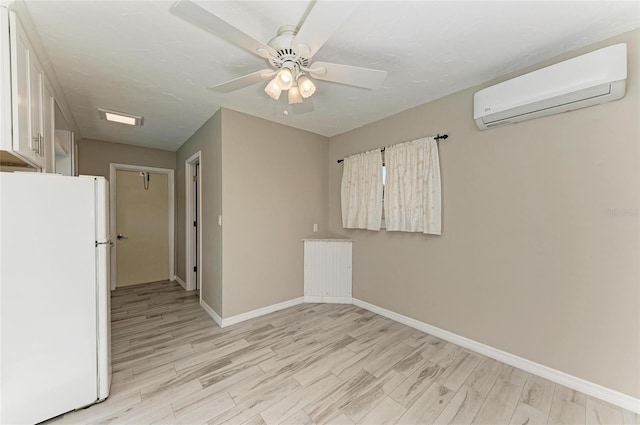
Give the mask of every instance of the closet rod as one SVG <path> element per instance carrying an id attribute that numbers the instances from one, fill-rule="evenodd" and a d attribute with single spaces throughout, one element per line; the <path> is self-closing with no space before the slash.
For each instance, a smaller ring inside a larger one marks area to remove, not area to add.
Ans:
<path id="1" fill-rule="evenodd" d="M 446 134 L 441 135 L 437 134 L 434 138 L 436 141 L 448 139 L 446 138 L 450 137 Z M 341 160 L 337 160 L 337 163 L 341 163 L 345 160 L 343 159 L 339 159 Z M 381 152 L 385 152 L 385 148 L 383 148 L 382 147 Z"/>

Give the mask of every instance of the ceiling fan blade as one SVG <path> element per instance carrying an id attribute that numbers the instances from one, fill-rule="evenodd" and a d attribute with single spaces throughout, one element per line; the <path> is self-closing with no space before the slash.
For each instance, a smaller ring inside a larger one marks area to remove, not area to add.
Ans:
<path id="1" fill-rule="evenodd" d="M 223 93 L 227 93 L 241 89 L 274 76 L 276 72 L 271 69 L 263 69 L 216 85 L 210 86 L 210 89 Z"/>
<path id="2" fill-rule="evenodd" d="M 171 7 L 170 12 L 175 15 L 206 31 L 261 57 L 268 59 L 276 54 L 275 50 L 238 29 L 211 13 L 205 9 L 189 0 L 180 0 Z"/>
<path id="3" fill-rule="evenodd" d="M 291 45 L 299 51 L 302 56 L 309 58 L 313 56 L 331 36 L 353 13 L 360 3 L 356 1 L 341 2 L 343 1 L 327 1 L 317 0 L 308 14 Z M 303 44 L 303 48 L 297 47 Z"/>
<path id="4" fill-rule="evenodd" d="M 314 78 L 327 81 L 348 85 L 370 89 L 377 89 L 381 87 L 387 75 L 387 71 L 352 66 L 340 64 L 321 62 L 315 62 L 310 66 L 309 74 Z"/>

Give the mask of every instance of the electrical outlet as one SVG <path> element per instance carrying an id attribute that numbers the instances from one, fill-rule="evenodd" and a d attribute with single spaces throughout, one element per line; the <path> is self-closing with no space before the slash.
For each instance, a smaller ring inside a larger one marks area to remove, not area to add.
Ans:
<path id="1" fill-rule="evenodd" d="M 313 224 L 313 232 L 316 233 L 318 232 L 318 224 Z"/>

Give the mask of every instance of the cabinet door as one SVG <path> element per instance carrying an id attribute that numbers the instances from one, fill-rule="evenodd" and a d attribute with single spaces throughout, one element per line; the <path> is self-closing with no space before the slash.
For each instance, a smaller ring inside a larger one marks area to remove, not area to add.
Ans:
<path id="1" fill-rule="evenodd" d="M 30 68 L 29 72 L 30 84 L 30 109 L 31 117 L 30 121 L 31 133 L 31 148 L 36 154 L 35 161 L 39 167 L 44 168 L 45 148 L 44 150 L 43 113 L 44 95 L 43 91 L 44 81 L 44 76 L 40 62 L 30 49 L 29 62 Z"/>
<path id="2" fill-rule="evenodd" d="M 11 68 L 12 84 L 12 92 L 13 150 L 22 157 L 32 162 L 35 160 L 36 154 L 32 147 L 31 133 L 30 78 L 29 74 L 30 70 L 29 57 L 30 59 L 30 49 L 28 41 L 25 34 L 16 17 L 15 13 L 10 13 Z"/>
<path id="3" fill-rule="evenodd" d="M 14 153 L 38 168 L 44 168 L 44 151 L 42 114 L 43 102 L 43 74 L 42 67 L 32 50 L 29 40 L 14 12 L 10 12 L 11 71 L 12 85 L 12 117 L 13 127 L 12 131 L 13 141 L 12 145 Z"/>
<path id="4" fill-rule="evenodd" d="M 50 84 L 46 78 L 44 78 L 43 91 L 43 127 L 44 171 L 50 173 L 55 173 L 55 149 L 54 145 L 55 131 L 55 101 L 52 88 Z"/>

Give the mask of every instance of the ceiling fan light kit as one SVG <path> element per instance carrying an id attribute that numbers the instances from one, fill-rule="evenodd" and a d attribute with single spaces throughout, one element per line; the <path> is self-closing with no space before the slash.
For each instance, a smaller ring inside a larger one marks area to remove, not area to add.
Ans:
<path id="1" fill-rule="evenodd" d="M 318 1 L 314 3 L 303 24 L 300 28 L 290 25 L 280 27 L 275 38 L 265 44 L 233 26 L 190 0 L 179 0 L 171 8 L 171 13 L 197 26 L 266 60 L 276 76 L 265 86 L 265 91 L 273 100 L 278 100 L 283 90 L 288 91 L 288 104 L 301 103 L 315 93 L 317 87 L 306 74 L 315 79 L 369 89 L 377 89 L 381 86 L 387 75 L 387 71 L 325 62 L 311 62 L 314 55 L 340 26 L 352 15 L 357 7 L 357 2 L 344 2 Z M 232 92 L 273 76 L 268 69 L 251 73 L 211 87 L 212 89 L 222 93 Z"/>
<path id="2" fill-rule="evenodd" d="M 278 83 L 276 79 L 274 78 L 269 82 L 265 88 L 265 92 L 274 100 L 278 100 L 281 94 L 282 90 Z"/>
<path id="3" fill-rule="evenodd" d="M 307 77 L 303 73 L 297 79 L 297 83 L 300 93 L 303 98 L 308 98 L 315 93 L 316 89 L 315 84 Z"/>
<path id="4" fill-rule="evenodd" d="M 282 90 L 288 90 L 292 87 L 293 81 L 293 76 L 291 71 L 288 67 L 283 67 L 277 74 L 275 78 L 276 82 Z"/>
<path id="5" fill-rule="evenodd" d="M 288 102 L 289 104 L 293 104 L 302 103 L 303 99 L 297 86 L 293 86 L 289 89 L 288 94 Z"/>

